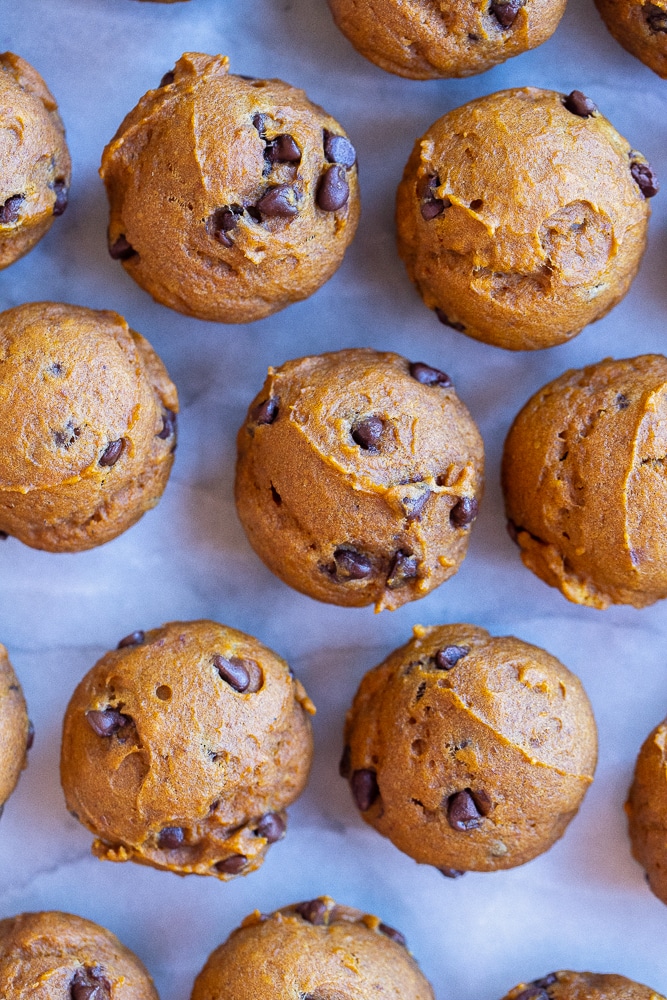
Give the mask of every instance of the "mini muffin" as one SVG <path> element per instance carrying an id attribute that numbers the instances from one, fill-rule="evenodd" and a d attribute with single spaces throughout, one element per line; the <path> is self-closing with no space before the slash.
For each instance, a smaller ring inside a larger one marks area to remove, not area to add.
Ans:
<path id="1" fill-rule="evenodd" d="M 512 350 L 546 348 L 567 340 L 611 309 L 627 293 L 644 253 L 650 208 L 647 200 L 658 191 L 657 179 L 649 166 L 579 90 L 565 95 L 535 88 L 505 90 L 473 101 L 441 117 L 416 144 L 397 192 L 398 249 L 422 298 L 442 322 L 474 338 Z"/>
<path id="2" fill-rule="evenodd" d="M 145 339 L 133 331 L 117 313 L 46 302 L 22 305 L 0 314 L 0 425 L 3 429 L 3 443 L 0 449 L 0 535 L 10 535 L 35 548 L 61 552 L 88 549 L 109 541 L 138 521 L 145 511 L 156 505 L 166 485 L 176 444 L 177 393 L 162 363 Z"/>
<path id="3" fill-rule="evenodd" d="M 606 26 L 614 38 L 629 52 L 663 78 L 667 78 L 667 0 L 595 0 L 599 12 Z"/>
<path id="4" fill-rule="evenodd" d="M 22 770 L 27 764 L 27 753 L 31 746 L 34 738 L 34 730 L 28 719 L 26 705 L 22 690 L 9 659 L 6 648 L 0 642 L 0 815 L 5 803 L 15 788 Z"/>
<path id="5" fill-rule="evenodd" d="M 667 904 L 667 719 L 653 730 L 644 743 L 637 759 L 634 777 L 626 805 L 633 856 L 645 870 L 649 887 L 662 902 Z"/>
<path id="6" fill-rule="evenodd" d="M 62 215 L 67 206 L 71 175 L 71 164 L 64 131 L 57 104 L 42 78 L 30 64 L 12 52 L 0 53 L 0 269 L 7 267 L 34 247 L 50 228 L 54 217 Z"/>
<path id="7" fill-rule="evenodd" d="M 315 711 L 304 690 L 281 658 L 250 636 L 210 621 L 174 622 L 146 633 L 135 631 L 98 662 L 77 687 L 65 714 L 61 760 L 61 777 L 68 810 L 97 836 L 92 851 L 100 860 L 133 861 L 181 874 L 212 875 L 224 880 L 259 869 L 269 846 L 282 838 L 286 828 L 285 807 L 297 798 L 305 786 L 312 757 L 312 739 L 309 715 Z"/>
<path id="8" fill-rule="evenodd" d="M 122 1000 L 159 1000 L 150 976 L 139 959 L 110 932 L 97 924 L 80 917 L 57 911 L 49 912 L 25 913 L 0 921 L 0 993 L 4 1000 Z"/>
<path id="9" fill-rule="evenodd" d="M 587 972 L 558 971 L 529 983 L 522 983 L 509 992 L 503 1000 L 665 1000 L 656 991 L 623 976 L 614 974 L 599 974 Z"/>
<path id="10" fill-rule="evenodd" d="M 236 484 L 237 509 L 251 545 L 273 572 L 294 588 L 321 601 L 348 606 L 376 605 L 376 610 L 393 609 L 425 595 L 457 571 L 465 555 L 483 484 L 483 443 L 468 410 L 458 398 L 447 374 L 422 362 L 411 363 L 399 355 L 364 349 L 350 349 L 288 362 L 278 369 L 272 368 L 239 433 Z"/>
<path id="11" fill-rule="evenodd" d="M 383 69 L 413 79 L 464 77 L 483 72 L 508 59 L 545 42 L 554 32 L 565 10 L 567 0 L 484 0 L 456 0 L 452 3 L 424 4 L 422 0 L 382 0 L 361 4 L 356 0 L 328 0 L 335 22 L 360 53 Z"/>
<path id="12" fill-rule="evenodd" d="M 365 821 L 420 863 L 433 865 L 452 878 L 468 870 L 491 871 L 521 865 L 549 849 L 573 819 L 593 778 L 597 755 L 597 733 L 590 703 L 578 678 L 546 651 L 513 637 L 492 637 L 484 630 L 469 624 L 414 628 L 414 638 L 365 675 L 347 717 L 341 774 L 350 781 L 353 798 Z"/>
<path id="13" fill-rule="evenodd" d="M 358 225 L 359 203 L 355 150 L 336 121 L 307 99 L 304 92 L 278 80 L 257 79 L 228 74 L 228 58 L 187 52 L 164 78 L 158 89 L 149 91 L 125 119 L 103 155 L 101 170 L 110 202 L 109 252 L 141 286 L 159 302 L 191 316 L 226 323 L 245 323 L 262 318 L 314 293 L 337 269 Z"/>
<path id="14" fill-rule="evenodd" d="M 510 533 L 519 546 L 524 564 L 549 585 L 557 587 L 570 601 L 604 609 L 612 603 L 643 607 L 667 596 L 667 489 L 663 466 L 667 445 L 667 358 L 661 355 L 645 355 L 632 359 L 604 361 L 580 370 L 569 370 L 535 394 L 516 417 L 505 442 L 502 477 Z"/>
<path id="15" fill-rule="evenodd" d="M 321 897 L 266 914 L 255 911 L 211 955 L 195 981 L 191 1000 L 248 1000 L 292 1000 L 296 996 L 311 1000 L 376 1000 L 380 997 L 395 1000 L 433 1000 L 433 991 L 407 949 L 403 935 L 378 919 L 352 907 L 337 905 L 330 897 Z"/>

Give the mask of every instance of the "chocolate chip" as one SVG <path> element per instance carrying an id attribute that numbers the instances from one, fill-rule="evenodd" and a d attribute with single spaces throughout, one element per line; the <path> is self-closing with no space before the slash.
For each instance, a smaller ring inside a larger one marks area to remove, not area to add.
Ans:
<path id="1" fill-rule="evenodd" d="M 268 812 L 260 820 L 255 831 L 257 835 L 266 839 L 269 845 L 277 842 L 285 836 L 286 828 L 285 822 L 279 814 L 272 812 Z"/>
<path id="2" fill-rule="evenodd" d="M 109 246 L 109 253 L 112 259 L 124 261 L 130 259 L 138 253 L 130 244 L 125 235 L 120 235 L 113 244 Z"/>
<path id="3" fill-rule="evenodd" d="M 356 150 L 350 141 L 345 137 L 340 135 L 336 135 L 324 129 L 324 153 L 328 162 L 340 165 L 349 169 L 356 163 Z"/>
<path id="4" fill-rule="evenodd" d="M 267 144 L 264 155 L 268 162 L 273 163 L 300 163 L 302 155 L 301 151 L 293 137 L 288 134 L 280 134 L 273 139 Z"/>
<path id="5" fill-rule="evenodd" d="M 344 748 L 339 764 L 339 773 L 342 778 L 347 779 L 350 777 L 351 771 L 351 747 L 347 744 Z"/>
<path id="6" fill-rule="evenodd" d="M 316 195 L 316 202 L 319 208 L 327 212 L 336 212 L 347 204 L 349 197 L 349 186 L 345 177 L 344 168 L 336 164 L 326 169 L 320 179 Z"/>
<path id="7" fill-rule="evenodd" d="M 169 70 L 171 71 L 166 72 L 161 79 L 159 86 L 164 87 L 169 85 L 173 83 L 175 79 L 175 74 L 173 70 Z"/>
<path id="8" fill-rule="evenodd" d="M 445 373 L 424 363 L 419 362 L 410 364 L 409 369 L 410 375 L 422 384 L 429 386 L 437 386 L 443 388 L 451 387 L 453 384 L 449 376 Z"/>
<path id="9" fill-rule="evenodd" d="M 460 877 L 464 875 L 465 871 L 446 867 L 442 867 L 438 869 L 443 876 L 450 879 L 455 879 Z"/>
<path id="10" fill-rule="evenodd" d="M 493 803 L 488 793 L 483 790 L 479 790 L 467 789 L 471 796 L 480 814 L 484 817 L 488 815 L 492 808 Z"/>
<path id="11" fill-rule="evenodd" d="M 265 139 L 265 134 L 266 124 L 268 116 L 257 112 L 252 119 L 253 126 L 257 131 L 260 136 L 260 138 Z"/>
<path id="12" fill-rule="evenodd" d="M 335 549 L 334 556 L 334 560 L 335 566 L 333 571 L 337 579 L 341 581 L 364 579 L 371 575 L 373 568 L 370 559 L 365 555 L 352 548 L 341 548 Z"/>
<path id="13" fill-rule="evenodd" d="M 630 168 L 632 176 L 646 199 L 653 197 L 659 192 L 659 183 L 655 173 L 649 164 L 638 161 L 633 161 Z"/>
<path id="14" fill-rule="evenodd" d="M 272 218 L 292 218 L 298 214 L 297 194 L 294 188 L 289 185 L 280 185 L 269 188 L 255 206 L 263 217 Z"/>
<path id="15" fill-rule="evenodd" d="M 161 430 L 157 436 L 159 439 L 166 440 L 174 434 L 177 424 L 177 414 L 173 411 L 167 409 L 163 417 L 163 425 Z"/>
<path id="16" fill-rule="evenodd" d="M 549 995 L 545 990 L 535 986 L 530 986 L 517 995 L 513 1000 L 549 1000 Z"/>
<path id="17" fill-rule="evenodd" d="M 88 723 L 95 733 L 101 737 L 110 737 L 114 735 L 131 722 L 130 717 L 124 715 L 112 708 L 108 708 L 102 711 L 96 710 L 89 710 L 85 716 Z"/>
<path id="18" fill-rule="evenodd" d="M 416 497 L 402 497 L 402 504 L 406 513 L 406 520 L 409 522 L 420 519 L 428 500 L 431 495 L 431 491 L 427 489 L 420 495 Z"/>
<path id="19" fill-rule="evenodd" d="M 507 28 L 511 27 L 515 20 L 519 10 L 524 6 L 526 0 L 492 0 L 489 9 L 490 13 L 494 15 L 503 28 Z"/>
<path id="20" fill-rule="evenodd" d="M 406 937 L 399 931 L 384 923 L 379 923 L 378 929 L 382 934 L 406 948 Z"/>
<path id="21" fill-rule="evenodd" d="M 17 222 L 20 214 L 20 207 L 24 199 L 24 195 L 18 194 L 8 198 L 0 208 L 0 224 L 5 225 L 13 224 Z"/>
<path id="22" fill-rule="evenodd" d="M 75 972 L 70 985 L 70 992 L 71 1000 L 111 1000 L 111 983 L 105 978 L 103 968 L 97 965 L 92 967 L 81 967 Z"/>
<path id="23" fill-rule="evenodd" d="M 141 644 L 145 641 L 145 632 L 142 630 L 135 630 L 135 631 L 121 639 L 116 648 L 120 649 Z"/>
<path id="24" fill-rule="evenodd" d="M 365 812 L 372 806 L 379 796 L 379 788 L 375 770 L 369 769 L 360 769 L 354 771 L 351 778 L 351 788 L 354 800 L 359 810 Z"/>
<path id="25" fill-rule="evenodd" d="M 184 830 L 180 827 L 165 827 L 160 832 L 158 839 L 158 848 L 168 850 L 180 848 L 184 841 Z"/>
<path id="26" fill-rule="evenodd" d="M 215 864 L 215 869 L 222 873 L 235 875 L 241 873 L 247 864 L 247 857 L 239 854 L 240 855 L 233 855 Z"/>
<path id="27" fill-rule="evenodd" d="M 220 655 L 216 655 L 212 661 L 222 679 L 227 682 L 232 689 L 239 693 L 245 692 L 248 688 L 250 684 L 250 675 L 243 660 L 237 657 L 226 658 Z"/>
<path id="28" fill-rule="evenodd" d="M 652 3 L 647 3 L 644 7 L 644 17 L 651 31 L 667 33 L 667 10 L 663 9 Z"/>
<path id="29" fill-rule="evenodd" d="M 435 194 L 435 190 L 440 184 L 439 176 L 431 174 L 424 177 L 420 183 L 418 191 L 421 199 L 420 211 L 422 216 L 425 221 L 429 221 L 443 213 L 446 207 L 451 205 L 450 199 L 440 199 Z"/>
<path id="30" fill-rule="evenodd" d="M 456 831 L 466 831 L 477 828 L 481 825 L 482 816 L 475 803 L 469 789 L 450 795 L 447 801 L 447 818 L 450 826 Z"/>
<path id="31" fill-rule="evenodd" d="M 313 900 L 302 902 L 295 907 L 295 911 L 305 920 L 314 925 L 324 925 L 327 911 L 326 904 L 320 899 L 313 899 Z"/>
<path id="32" fill-rule="evenodd" d="M 461 497 L 450 512 L 450 520 L 453 525 L 458 528 L 466 528 L 475 520 L 478 514 L 479 505 L 477 499 L 473 497 Z"/>
<path id="33" fill-rule="evenodd" d="M 574 90 L 564 98 L 563 103 L 564 107 L 569 111 L 574 114 L 581 117 L 590 117 L 598 110 L 596 106 L 588 97 L 578 90 Z"/>
<path id="34" fill-rule="evenodd" d="M 275 421 L 278 415 L 279 407 L 279 401 L 276 397 L 271 397 L 266 400 L 261 402 L 252 410 L 251 415 L 254 422 L 259 425 L 270 425 Z"/>
<path id="35" fill-rule="evenodd" d="M 53 436 L 56 446 L 65 448 L 67 451 L 71 446 L 80 435 L 81 431 L 79 427 L 74 427 L 72 421 L 69 421 L 65 428 L 66 429 L 55 431 Z"/>
<path id="36" fill-rule="evenodd" d="M 111 467 L 115 465 L 120 458 L 124 450 L 125 444 L 124 437 L 123 438 L 110 442 L 105 450 L 99 460 L 99 465 L 106 467 Z"/>
<path id="37" fill-rule="evenodd" d="M 434 656 L 435 664 L 438 669 L 449 670 L 453 668 L 459 660 L 466 656 L 470 651 L 468 646 L 450 645 L 441 649 Z"/>
<path id="38" fill-rule="evenodd" d="M 243 213 L 243 206 L 236 204 L 233 205 L 224 206 L 214 211 L 207 221 L 206 226 L 207 232 L 223 245 L 228 248 L 233 246 L 233 241 L 227 234 L 237 227 L 238 219 Z"/>
<path id="39" fill-rule="evenodd" d="M 354 425 L 351 431 L 351 435 L 354 441 L 363 449 L 372 452 L 376 452 L 384 429 L 384 421 L 380 418 L 376 416 L 370 416 Z"/>
<path id="40" fill-rule="evenodd" d="M 535 980 L 534 980 L 531 985 L 546 989 L 558 981 L 557 973 L 551 973 L 546 976 Z"/>
<path id="41" fill-rule="evenodd" d="M 417 577 L 419 562 L 417 556 L 405 550 L 399 550 L 395 554 L 390 565 L 389 572 L 386 583 L 390 589 L 396 589 L 405 585 L 408 581 Z"/>
<path id="42" fill-rule="evenodd" d="M 52 212 L 54 216 L 61 216 L 65 211 L 68 205 L 68 187 L 63 179 L 57 179 L 52 186 L 55 193 L 55 200 Z"/>
<path id="43" fill-rule="evenodd" d="M 0 540 L 2 541 L 6 540 L 10 537 L 8 533 L 4 531 L 0 531 Z"/>
<path id="44" fill-rule="evenodd" d="M 33 723 L 29 719 L 27 736 L 26 743 L 26 750 L 30 750 L 34 744 L 35 730 Z"/>
<path id="45" fill-rule="evenodd" d="M 450 320 L 448 316 L 439 307 L 435 307 L 434 311 L 438 319 L 442 324 L 460 332 L 465 332 L 465 324 Z"/>

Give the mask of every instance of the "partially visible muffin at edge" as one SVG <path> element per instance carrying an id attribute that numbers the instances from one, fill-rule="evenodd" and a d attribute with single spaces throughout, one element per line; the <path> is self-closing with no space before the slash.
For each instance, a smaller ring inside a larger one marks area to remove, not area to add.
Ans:
<path id="1" fill-rule="evenodd" d="M 18 782 L 21 772 L 27 766 L 27 755 L 34 739 L 34 730 L 28 718 L 26 704 L 22 689 L 11 664 L 6 647 L 0 643 L 0 815 L 6 801 L 14 790 Z"/>
<path id="2" fill-rule="evenodd" d="M 608 30 L 618 43 L 662 78 L 667 78 L 667 3 L 663 0 L 595 0 L 597 8 Z"/>
<path id="3" fill-rule="evenodd" d="M 663 903 L 667 904 L 667 720 L 663 720 L 648 736 L 642 746 L 637 759 L 633 780 L 625 807 L 627 816 L 633 856 L 645 870 L 648 884 L 651 890 Z"/>
<path id="4" fill-rule="evenodd" d="M 562 970 L 548 974 L 529 983 L 521 983 L 509 992 L 503 1000 L 664 1000 L 661 994 L 650 988 L 620 975 Z"/>

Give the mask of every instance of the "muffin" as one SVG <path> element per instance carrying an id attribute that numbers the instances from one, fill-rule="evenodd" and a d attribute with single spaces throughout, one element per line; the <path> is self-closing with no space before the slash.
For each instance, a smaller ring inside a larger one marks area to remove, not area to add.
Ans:
<path id="1" fill-rule="evenodd" d="M 337 270 L 358 223 L 359 203 L 355 150 L 338 123 L 310 101 L 302 91 L 278 80 L 257 79 L 228 74 L 228 58 L 187 52 L 165 76 L 158 89 L 149 91 L 125 119 L 103 155 L 101 170 L 110 202 L 109 252 L 139 284 L 159 302 L 188 315 L 224 323 L 244 323 L 260 319 L 312 294 Z"/>
<path id="2" fill-rule="evenodd" d="M 513 350 L 546 348 L 570 339 L 584 327 L 609 311 L 626 293 L 638 269 L 645 246 L 649 212 L 648 199 L 658 191 L 657 178 L 641 154 L 632 148 L 579 90 L 566 95 L 533 87 L 498 92 L 475 100 L 441 117 L 415 145 L 398 190 L 396 215 L 399 251 L 425 303 L 443 323 L 485 342 Z"/>
<path id="3" fill-rule="evenodd" d="M 360 53 L 384 70 L 415 79 L 463 77 L 482 72 L 514 56 L 540 45 L 553 34 L 565 10 L 567 0 L 491 0 L 491 4 L 477 0 L 459 0 L 451 4 L 407 4 L 399 0 L 376 0 L 371 4 L 359 4 L 357 0 L 328 0 L 336 24 Z"/>
<path id="4" fill-rule="evenodd" d="M 285 808 L 304 790 L 312 757 L 312 738 L 309 717 L 315 709 L 284 660 L 250 636 L 210 621 L 174 622 L 146 633 L 139 630 L 127 636 L 95 665 L 75 690 L 65 715 L 61 759 L 61 778 L 68 810 L 97 837 L 91 849 L 100 860 L 133 861 L 181 874 L 212 875 L 224 880 L 259 869 L 269 846 L 282 838 L 286 828 Z"/>
<path id="5" fill-rule="evenodd" d="M 276 370 L 272 368 L 239 433 L 236 496 L 238 514 L 253 548 L 273 572 L 294 588 L 319 600 L 346 606 L 375 604 L 376 610 L 393 609 L 425 595 L 457 571 L 465 555 L 483 484 L 483 443 L 468 410 L 458 398 L 449 375 L 422 362 L 411 362 L 396 354 L 365 349 L 351 349 L 289 361 Z"/>
<path id="6" fill-rule="evenodd" d="M 55 217 L 62 215 L 67 206 L 71 175 L 71 164 L 64 131 L 57 104 L 42 78 L 30 64 L 12 52 L 0 53 L 0 217 L 0 269 L 8 266 L 31 250 L 50 228 Z"/>
<path id="7" fill-rule="evenodd" d="M 50 302 L 24 304 L 0 314 L 0 424 L 3 429 L 3 445 L 0 451 L 0 535 L 10 535 L 35 548 L 61 552 L 93 548 L 121 534 L 157 503 L 165 487 L 173 461 L 176 438 L 177 392 L 160 360 L 143 337 L 129 329 L 123 318 L 115 313 Z"/>
<path id="8" fill-rule="evenodd" d="M 496 637 L 473 625 L 415 626 L 413 639 L 364 676 L 346 721 L 341 775 L 349 780 L 354 801 L 364 820 L 419 863 L 432 865 L 451 877 L 469 870 L 492 871 L 521 865 L 549 849 L 574 817 L 593 778 L 597 755 L 597 735 L 592 709 L 580 681 L 555 658 L 542 649 L 512 637 Z"/>
<path id="9" fill-rule="evenodd" d="M 28 718 L 25 700 L 22 690 L 9 659 L 7 650 L 0 642 L 0 815 L 6 801 L 15 788 L 21 773 L 27 764 L 27 753 L 31 746 L 34 738 L 34 730 Z"/>
<path id="10" fill-rule="evenodd" d="M 661 77 L 667 79 L 667 3 L 663 0 L 595 0 L 599 12 L 606 26 L 618 43 Z"/>
<path id="11" fill-rule="evenodd" d="M 636 764 L 634 778 L 625 807 L 628 819 L 633 856 L 645 870 L 649 887 L 662 902 L 667 904 L 667 719 L 652 731 L 642 746 Z"/>
<path id="12" fill-rule="evenodd" d="M 529 983 L 522 983 L 509 992 L 503 1000 L 665 1000 L 662 996 L 652 989 L 620 975 L 612 974 L 599 974 L 587 972 L 558 971 Z"/>
<path id="13" fill-rule="evenodd" d="M 266 914 L 255 911 L 211 955 L 195 981 L 191 1000 L 215 1000 L 223 996 L 228 1000 L 293 1000 L 294 996 L 322 1000 L 341 1000 L 348 997 L 357 1000 L 377 1000 L 378 996 L 398 1000 L 433 1000 L 433 991 L 407 949 L 403 935 L 377 918 L 351 907 L 338 905 L 330 897 L 321 897 Z"/>
<path id="14" fill-rule="evenodd" d="M 72 1000 L 134 1000 L 158 1000 L 158 995 L 144 966 L 111 932 L 88 920 L 62 912 L 25 913 L 0 921 L 0 992 L 4 1000 L 62 1000 L 66 997 Z"/>
<path id="15" fill-rule="evenodd" d="M 520 548 L 523 563 L 545 582 L 559 589 L 569 601 L 603 609 L 614 603 L 643 607 L 667 596 L 667 491 L 663 468 L 667 437 L 667 358 L 658 354 L 622 360 L 608 359 L 583 369 L 567 371 L 533 396 L 517 416 L 506 439 L 502 467 L 502 481 L 510 532 Z"/>

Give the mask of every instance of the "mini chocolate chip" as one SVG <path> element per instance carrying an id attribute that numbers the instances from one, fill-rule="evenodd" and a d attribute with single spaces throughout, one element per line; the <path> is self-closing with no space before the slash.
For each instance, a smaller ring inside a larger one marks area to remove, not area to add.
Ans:
<path id="1" fill-rule="evenodd" d="M 302 154 L 293 136 L 287 134 L 280 134 L 268 142 L 264 154 L 269 163 L 300 163 Z"/>
<path id="2" fill-rule="evenodd" d="M 327 911 L 326 904 L 320 899 L 314 899 L 309 901 L 305 901 L 299 904 L 295 907 L 295 911 L 305 920 L 314 925 L 324 925 Z"/>
<path id="3" fill-rule="evenodd" d="M 646 3 L 644 9 L 644 17 L 650 29 L 654 32 L 667 33 L 667 11 L 651 3 Z"/>
<path id="4" fill-rule="evenodd" d="M 460 877 L 464 875 L 465 871 L 452 868 L 442 867 L 438 869 L 443 876 L 450 879 L 455 879 Z"/>
<path id="5" fill-rule="evenodd" d="M 376 771 L 371 769 L 360 769 L 354 771 L 351 778 L 351 788 L 354 800 L 359 810 L 365 812 L 372 806 L 379 796 L 379 789 L 377 778 Z"/>
<path id="6" fill-rule="evenodd" d="M 257 202 L 256 207 L 262 216 L 269 218 L 292 218 L 298 214 L 297 194 L 294 188 L 289 185 L 279 185 L 270 188 Z"/>
<path id="7" fill-rule="evenodd" d="M 447 801 L 447 818 L 450 826 L 456 831 L 466 831 L 477 828 L 481 825 L 482 817 L 469 790 L 467 789 L 450 795 Z"/>
<path id="8" fill-rule="evenodd" d="M 260 820 L 255 831 L 257 835 L 266 839 L 269 845 L 277 842 L 285 836 L 286 828 L 285 822 L 279 814 L 272 812 L 268 812 Z"/>
<path id="9" fill-rule="evenodd" d="M 171 71 L 166 72 L 161 79 L 159 86 L 164 87 L 169 85 L 173 83 L 175 79 L 175 74 L 173 70 L 169 70 Z"/>
<path id="10" fill-rule="evenodd" d="M 513 1000 L 549 1000 L 548 994 L 545 990 L 535 986 L 530 986 L 517 995 Z"/>
<path id="11" fill-rule="evenodd" d="M 406 520 L 409 522 L 420 519 L 428 500 L 431 495 L 431 491 L 427 489 L 420 495 L 416 497 L 402 497 L 402 504 L 406 513 Z"/>
<path id="12" fill-rule="evenodd" d="M 564 98 L 563 103 L 564 107 L 569 111 L 574 114 L 581 117 L 590 117 L 598 110 L 595 104 L 588 97 L 578 90 L 574 90 Z"/>
<path id="13" fill-rule="evenodd" d="M 222 679 L 227 682 L 232 689 L 239 693 L 245 692 L 248 688 L 250 684 L 250 675 L 242 659 L 235 657 L 226 658 L 220 655 L 216 655 L 212 661 Z"/>
<path id="14" fill-rule="evenodd" d="M 531 985 L 546 989 L 558 981 L 557 973 L 551 973 L 546 976 L 535 980 L 534 980 Z"/>
<path id="15" fill-rule="evenodd" d="M 24 195 L 18 194 L 8 198 L 0 208 L 0 224 L 5 225 L 17 223 L 20 213 L 20 207 L 24 199 Z"/>
<path id="16" fill-rule="evenodd" d="M 342 778 L 347 779 L 350 777 L 351 771 L 351 748 L 349 745 L 345 745 L 339 764 L 339 773 Z"/>
<path id="17" fill-rule="evenodd" d="M 453 525 L 458 528 L 466 528 L 475 520 L 478 514 L 479 505 L 477 499 L 473 497 L 461 497 L 450 512 L 450 520 Z"/>
<path id="18" fill-rule="evenodd" d="M 418 193 L 419 193 L 421 200 L 420 212 L 425 221 L 429 221 L 443 213 L 446 207 L 451 205 L 450 199 L 440 199 L 434 194 L 435 190 L 440 184 L 439 176 L 431 174 L 423 178 L 419 185 Z"/>
<path id="19" fill-rule="evenodd" d="M 450 388 L 453 384 L 449 376 L 445 373 L 424 363 L 417 362 L 410 364 L 409 369 L 410 375 L 420 383 L 429 386 L 435 386 L 443 388 Z"/>
<path id="20" fill-rule="evenodd" d="M 384 923 L 379 923 L 378 929 L 382 934 L 406 948 L 406 937 L 399 931 Z"/>
<path id="21" fill-rule="evenodd" d="M 490 13 L 494 15 L 503 28 L 507 28 L 511 27 L 515 20 L 519 10 L 524 6 L 526 0 L 492 0 L 489 9 Z"/>
<path id="22" fill-rule="evenodd" d="M 176 849 L 182 846 L 184 839 L 184 830 L 180 827 L 165 827 L 160 832 L 158 838 L 158 847 L 161 849 Z"/>
<path id="23" fill-rule="evenodd" d="M 460 332 L 465 332 L 465 324 L 450 320 L 448 316 L 439 307 L 435 307 L 434 311 L 438 319 L 442 324 Z"/>
<path id="24" fill-rule="evenodd" d="M 649 164 L 637 161 L 633 161 L 630 168 L 631 174 L 646 199 L 653 197 L 659 192 L 659 183 L 655 173 Z"/>
<path id="25" fill-rule="evenodd" d="M 616 405 L 619 410 L 623 410 L 627 409 L 630 404 L 630 400 L 625 394 L 619 393 L 616 398 Z"/>
<path id="26" fill-rule="evenodd" d="M 386 583 L 390 589 L 394 589 L 404 586 L 409 580 L 414 579 L 418 576 L 418 571 L 419 561 L 417 556 L 410 552 L 403 550 L 399 550 L 395 554 L 390 565 L 389 572 Z"/>
<path id="27" fill-rule="evenodd" d="M 265 139 L 265 134 L 267 115 L 259 113 L 256 113 L 252 119 L 253 126 L 257 131 L 262 139 Z"/>
<path id="28" fill-rule="evenodd" d="M 135 630 L 135 631 L 121 639 L 116 648 L 120 649 L 141 644 L 145 641 L 145 632 L 142 630 Z"/>
<path id="29" fill-rule="evenodd" d="M 251 415 L 254 422 L 259 425 L 270 425 L 275 421 L 278 415 L 279 407 L 279 400 L 274 397 L 270 397 L 266 400 L 261 402 L 252 410 Z"/>
<path id="30" fill-rule="evenodd" d="M 26 750 L 30 750 L 34 744 L 35 730 L 33 723 L 29 719 L 27 736 L 26 743 Z"/>
<path id="31" fill-rule="evenodd" d="M 216 863 L 215 866 L 216 870 L 222 873 L 235 875 L 240 873 L 245 867 L 247 863 L 247 857 L 239 854 L 240 855 L 233 855 Z"/>
<path id="32" fill-rule="evenodd" d="M 337 548 L 334 553 L 334 572 L 337 579 L 342 581 L 363 579 L 371 575 L 373 568 L 370 559 L 363 554 L 354 549 L 348 548 Z"/>
<path id="33" fill-rule="evenodd" d="M 109 253 L 112 259 L 124 261 L 129 259 L 137 255 L 137 251 L 132 246 L 124 235 L 120 235 L 113 244 L 109 245 Z"/>
<path id="34" fill-rule="evenodd" d="M 441 649 L 436 653 L 434 657 L 436 668 L 446 670 L 451 670 L 459 660 L 466 656 L 470 652 L 470 648 L 466 646 L 450 645 Z"/>
<path id="35" fill-rule="evenodd" d="M 376 416 L 370 416 L 354 425 L 351 431 L 351 435 L 353 439 L 361 448 L 372 452 L 376 452 L 384 429 L 384 421 L 380 418 Z"/>
<path id="36" fill-rule="evenodd" d="M 125 445 L 125 440 L 122 438 L 109 443 L 99 460 L 98 464 L 104 467 L 112 467 L 118 462 L 123 452 Z"/>
<path id="37" fill-rule="evenodd" d="M 97 965 L 93 967 L 81 967 L 75 972 L 70 985 L 70 992 L 71 1000 L 111 1000 L 111 983 L 107 980 L 101 967 Z"/>
<path id="38" fill-rule="evenodd" d="M 124 715 L 112 708 L 108 708 L 104 710 L 91 710 L 86 713 L 86 720 L 96 734 L 101 737 L 110 737 L 114 735 L 121 729 L 128 725 L 131 721 L 130 717 Z"/>
<path id="39" fill-rule="evenodd" d="M 320 179 L 316 195 L 316 202 L 319 208 L 327 212 L 336 212 L 345 206 L 349 199 L 349 186 L 345 176 L 344 168 L 335 164 L 325 170 Z"/>
<path id="40" fill-rule="evenodd" d="M 350 141 L 345 137 L 340 135 L 336 135 L 324 129 L 324 153 L 328 162 L 337 164 L 349 169 L 356 163 L 356 150 Z"/>
<path id="41" fill-rule="evenodd" d="M 228 248 L 233 246 L 233 241 L 227 234 L 237 227 L 238 219 L 243 213 L 243 206 L 235 205 L 224 206 L 216 210 L 209 218 L 206 224 L 207 232 L 223 245 Z"/>
<path id="42" fill-rule="evenodd" d="M 157 436 L 159 439 L 166 440 L 174 434 L 177 424 L 177 414 L 173 411 L 167 409 L 163 417 L 163 425 L 161 430 Z"/>
<path id="43" fill-rule="evenodd" d="M 55 193 L 55 200 L 52 212 L 53 216 L 61 216 L 65 211 L 68 205 L 68 187 L 63 179 L 57 179 L 52 186 Z"/>

